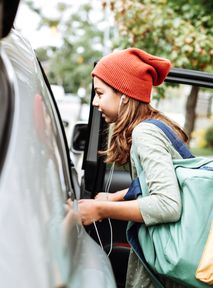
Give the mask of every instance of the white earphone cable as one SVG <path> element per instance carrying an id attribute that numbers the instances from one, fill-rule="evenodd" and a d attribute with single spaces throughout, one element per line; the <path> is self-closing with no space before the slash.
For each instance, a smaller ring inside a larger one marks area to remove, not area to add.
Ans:
<path id="1" fill-rule="evenodd" d="M 106 181 L 105 192 L 108 193 L 109 193 L 110 187 L 112 181 L 112 177 L 113 177 L 115 163 L 113 161 L 113 163 L 110 170 L 107 182 Z M 109 217 L 108 219 L 110 231 L 110 248 L 108 253 L 107 254 L 108 257 L 111 254 L 113 245 L 113 231 L 111 221 Z M 96 232 L 100 245 L 102 248 L 103 250 L 103 245 L 99 234 L 98 229 L 96 225 L 95 221 L 93 222 Z M 121 105 L 122 105 L 124 98 L 125 100 L 125 95 L 123 94 L 120 99 L 118 110 L 118 116 L 120 113 Z M 107 196 L 107 201 L 108 199 L 108 194 Z"/>
<path id="2" fill-rule="evenodd" d="M 107 182 L 106 181 L 105 192 L 108 193 L 109 193 L 110 186 L 112 181 L 112 177 L 113 177 L 115 163 L 113 163 L 110 169 L 110 170 Z M 108 257 L 110 255 L 112 251 L 113 241 L 113 233 L 112 226 L 110 218 L 108 218 L 109 225 L 110 231 L 110 248 L 108 253 L 107 254 Z M 99 242 L 102 249 L 104 250 L 103 246 L 98 230 L 97 226 L 94 220 L 93 223 L 93 224 L 95 228 L 98 239 Z M 107 196 L 107 201 L 108 199 L 108 194 Z"/>
<path id="3" fill-rule="evenodd" d="M 106 190 L 105 188 L 106 193 L 109 193 L 110 186 L 111 184 L 114 171 L 115 162 L 114 164 L 114 161 L 111 167 L 108 179 L 108 183 L 107 184 L 109 185 L 106 185 Z M 113 241 L 113 231 L 111 221 L 109 217 L 108 219 L 110 231 L 110 248 L 107 254 L 108 256 L 110 255 L 112 251 Z"/>
<path id="4" fill-rule="evenodd" d="M 104 250 L 102 242 L 100 238 L 100 237 L 97 226 L 95 221 L 93 221 L 93 224 L 95 228 L 98 239 L 99 242 L 102 249 L 103 250 Z"/>

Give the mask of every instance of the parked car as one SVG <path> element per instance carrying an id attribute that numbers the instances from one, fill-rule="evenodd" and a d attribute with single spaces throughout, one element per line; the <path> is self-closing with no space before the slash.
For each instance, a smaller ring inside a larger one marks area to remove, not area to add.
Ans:
<path id="1" fill-rule="evenodd" d="M 19 32 L 11 29 L 19 1 L 1 1 L 0 10 L 0 25 L 1 29 L 0 34 L 0 161 L 0 277 L 1 287 L 14 288 L 34 288 L 70 287 L 75 288 L 94 287 L 107 288 L 116 287 L 111 265 L 105 253 L 95 241 L 86 232 L 79 219 L 77 200 L 81 194 L 74 165 L 70 160 L 69 151 L 62 122 L 47 79 L 28 41 L 21 36 Z M 68 196 L 73 200 L 73 206 L 65 211 L 64 207 Z"/>
<path id="2" fill-rule="evenodd" d="M 108 125 L 101 116 L 101 113 L 91 105 L 89 119 L 88 123 L 77 123 L 74 129 L 73 136 L 71 142 L 71 157 L 76 157 L 76 153 L 82 154 L 82 176 L 80 181 L 81 193 L 81 198 L 94 198 L 97 193 L 102 191 L 106 191 L 106 184 L 108 180 L 110 171 L 110 166 L 105 164 L 102 157 L 98 156 L 97 151 L 102 150 L 108 140 Z M 96 224 L 99 232 L 99 238 L 93 225 L 87 227 L 87 231 L 98 243 L 101 242 L 106 252 L 109 252 L 111 244 L 111 237 L 113 238 L 112 245 L 112 251 L 109 257 L 111 261 L 117 283 L 117 287 L 125 287 L 125 282 L 128 258 L 130 248 L 126 240 L 126 227 L 127 223 L 125 221 L 111 220 L 112 230 L 111 233 L 108 219 Z M 180 84 L 180 91 L 182 92 L 189 89 L 192 85 L 207 89 L 210 96 L 213 97 L 213 74 L 199 71 L 175 68 L 173 68 L 164 81 L 173 84 Z M 129 167 L 125 166 L 126 167 L 115 167 L 110 186 L 109 193 L 111 193 L 128 187 L 131 182 Z M 91 104 L 95 94 L 94 90 L 92 87 L 91 98 Z M 207 122 L 212 124 L 212 119 Z M 79 154 L 77 159 L 80 159 Z"/>

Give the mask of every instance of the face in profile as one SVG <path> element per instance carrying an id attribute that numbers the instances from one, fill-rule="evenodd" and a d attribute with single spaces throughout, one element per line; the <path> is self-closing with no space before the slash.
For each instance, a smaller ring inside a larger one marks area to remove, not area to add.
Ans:
<path id="1" fill-rule="evenodd" d="M 121 97 L 121 93 L 117 92 L 116 92 L 108 85 L 100 79 L 98 77 L 94 77 L 94 82 L 95 96 L 93 100 L 93 106 L 97 108 L 101 113 L 107 123 L 112 123 L 116 121 L 118 116 L 119 109 Z"/>

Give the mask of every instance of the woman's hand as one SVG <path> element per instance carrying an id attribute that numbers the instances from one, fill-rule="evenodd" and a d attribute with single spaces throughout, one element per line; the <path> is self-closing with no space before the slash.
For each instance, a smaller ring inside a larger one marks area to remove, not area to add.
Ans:
<path id="1" fill-rule="evenodd" d="M 102 220 L 101 217 L 101 215 L 98 203 L 100 201 L 97 201 L 93 199 L 83 199 L 78 201 L 78 205 L 79 209 L 80 217 L 83 225 L 89 225 L 96 221 L 98 221 Z"/>
<path id="2" fill-rule="evenodd" d="M 96 195 L 95 200 L 106 201 L 123 201 L 124 199 L 125 194 L 127 193 L 128 189 L 123 189 L 125 190 L 118 191 L 113 193 L 101 192 Z"/>
<path id="3" fill-rule="evenodd" d="M 103 192 L 99 192 L 95 197 L 95 200 L 106 201 L 113 201 L 113 195 L 114 193 Z"/>
<path id="4" fill-rule="evenodd" d="M 138 200 L 124 201 L 99 201 L 92 199 L 83 199 L 78 201 L 79 212 L 81 220 L 83 225 L 87 225 L 91 224 L 96 221 L 99 221 L 106 218 L 110 218 L 118 220 L 132 221 L 137 222 L 143 222 L 143 218 L 139 207 Z"/>

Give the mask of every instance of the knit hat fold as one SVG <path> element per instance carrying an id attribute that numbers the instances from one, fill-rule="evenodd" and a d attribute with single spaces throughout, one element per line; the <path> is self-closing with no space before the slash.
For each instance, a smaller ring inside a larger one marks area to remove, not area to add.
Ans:
<path id="1" fill-rule="evenodd" d="M 137 48 L 131 48 L 115 52 L 103 57 L 96 65 L 92 72 L 92 77 L 96 76 L 102 80 L 106 83 L 122 93 L 130 97 L 143 102 L 149 103 L 150 101 L 152 86 L 157 86 L 161 84 L 164 80 L 169 72 L 171 65 L 170 61 L 164 58 L 154 56 L 143 51 Z"/>

